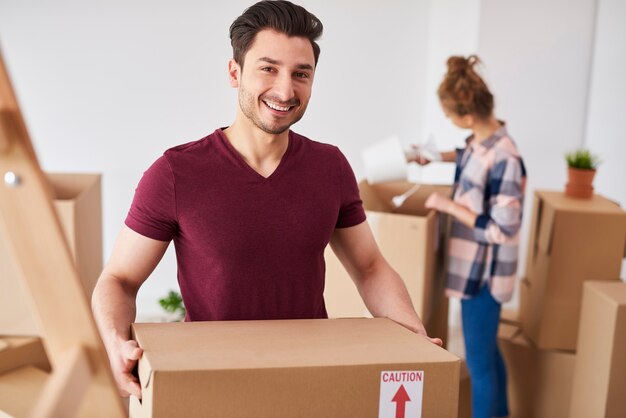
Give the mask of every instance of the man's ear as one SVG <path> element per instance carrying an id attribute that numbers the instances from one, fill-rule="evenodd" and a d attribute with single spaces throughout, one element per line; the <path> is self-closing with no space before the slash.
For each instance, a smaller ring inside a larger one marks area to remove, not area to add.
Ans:
<path id="1" fill-rule="evenodd" d="M 229 59 L 228 66 L 229 82 L 232 87 L 237 88 L 240 86 L 241 68 L 239 64 L 233 59 Z"/>

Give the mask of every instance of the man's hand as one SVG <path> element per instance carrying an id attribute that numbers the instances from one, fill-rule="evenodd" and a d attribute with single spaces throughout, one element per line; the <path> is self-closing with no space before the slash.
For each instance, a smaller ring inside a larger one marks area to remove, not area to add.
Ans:
<path id="1" fill-rule="evenodd" d="M 141 400 L 141 388 L 138 380 L 132 373 L 139 359 L 141 358 L 143 351 L 135 340 L 121 341 L 114 349 L 111 346 L 108 354 L 113 374 L 119 389 L 121 396 L 126 397 L 130 395 L 135 396 Z"/>
<path id="2" fill-rule="evenodd" d="M 432 338 L 428 336 L 426 331 L 423 325 L 420 324 L 420 328 L 412 331 L 416 332 L 419 335 L 427 339 L 432 343 L 437 345 L 441 347 L 443 346 L 443 341 L 439 338 Z"/>

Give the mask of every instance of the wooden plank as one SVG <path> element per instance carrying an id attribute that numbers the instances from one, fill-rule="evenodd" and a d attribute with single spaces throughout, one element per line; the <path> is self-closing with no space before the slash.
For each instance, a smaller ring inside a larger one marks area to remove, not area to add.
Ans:
<path id="1" fill-rule="evenodd" d="M 86 401 L 96 404 L 101 417 L 120 417 L 126 415 L 108 364 L 108 360 L 94 322 L 89 303 L 82 290 L 80 280 L 52 204 L 52 197 L 46 180 L 40 168 L 32 146 L 3 62 L 0 54 L 0 183 L 0 222 L 22 279 L 26 285 L 43 333 L 44 343 L 55 373 L 65 352 L 77 346 L 85 347 L 93 375 Z M 12 184 L 6 184 L 8 173 L 13 173 L 17 180 Z"/>

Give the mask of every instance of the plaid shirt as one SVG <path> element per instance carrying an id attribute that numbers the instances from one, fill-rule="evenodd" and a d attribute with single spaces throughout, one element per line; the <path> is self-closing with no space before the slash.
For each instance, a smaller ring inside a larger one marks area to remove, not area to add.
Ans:
<path id="1" fill-rule="evenodd" d="M 475 141 L 473 135 L 466 139 L 466 148 L 457 150 L 455 181 L 452 198 L 457 203 L 469 209 L 478 215 L 474 227 L 470 228 L 453 218 L 451 225 L 447 279 L 447 295 L 452 297 L 469 298 L 478 292 L 485 280 L 489 286 L 494 299 L 502 303 L 511 299 L 516 278 L 518 259 L 519 236 L 526 179 L 526 172 L 523 161 L 513 141 L 509 136 L 504 123 L 493 135 L 481 143 Z"/>

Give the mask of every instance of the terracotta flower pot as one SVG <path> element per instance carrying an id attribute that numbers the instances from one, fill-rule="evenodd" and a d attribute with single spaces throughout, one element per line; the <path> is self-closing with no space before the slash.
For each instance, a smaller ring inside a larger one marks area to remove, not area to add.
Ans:
<path id="1" fill-rule="evenodd" d="M 568 181 L 565 188 L 565 195 L 576 198 L 590 199 L 593 195 L 593 188 L 592 184 L 596 171 L 595 169 L 579 169 L 568 167 Z"/>

